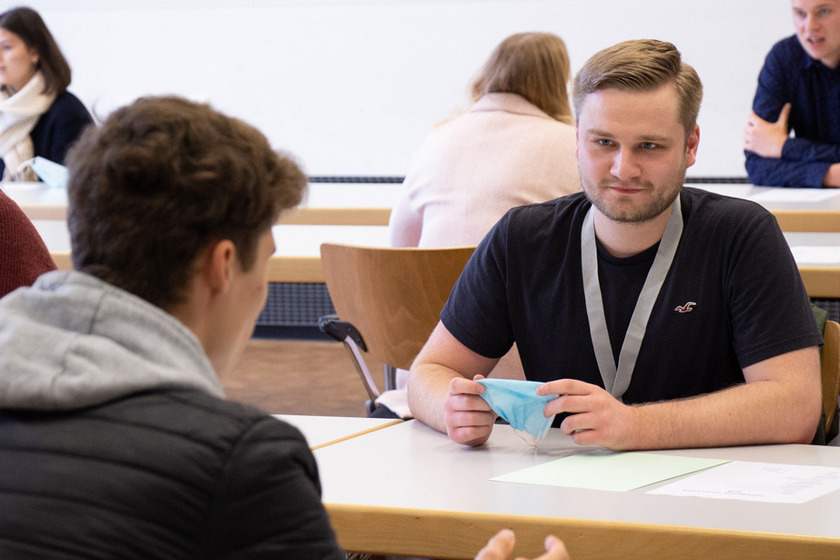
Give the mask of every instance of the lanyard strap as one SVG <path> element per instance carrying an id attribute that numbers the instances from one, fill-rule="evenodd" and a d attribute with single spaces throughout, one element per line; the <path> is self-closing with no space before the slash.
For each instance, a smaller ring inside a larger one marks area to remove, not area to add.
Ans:
<path id="1" fill-rule="evenodd" d="M 683 221 L 679 195 L 671 206 L 671 213 L 653 263 L 649 271 L 633 312 L 619 355 L 618 367 L 616 367 L 608 332 L 599 278 L 596 240 L 594 228 L 594 207 L 590 208 L 584 219 L 581 235 L 581 259 L 586 307 L 589 320 L 591 339 L 605 389 L 620 400 L 630 383 L 642 342 L 653 307 L 672 263 L 683 229 Z"/>

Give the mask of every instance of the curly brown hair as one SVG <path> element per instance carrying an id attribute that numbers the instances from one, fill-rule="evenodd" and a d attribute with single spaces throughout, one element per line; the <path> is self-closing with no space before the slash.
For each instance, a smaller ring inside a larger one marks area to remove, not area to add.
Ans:
<path id="1" fill-rule="evenodd" d="M 112 113 L 101 127 L 89 127 L 68 153 L 68 225 L 71 236 L 73 266 L 139 296 L 164 309 L 182 302 L 193 273 L 194 259 L 211 243 L 228 238 L 235 244 L 241 265 L 248 271 L 254 264 L 258 238 L 272 226 L 281 211 L 299 204 L 308 180 L 290 155 L 273 151 L 264 135 L 250 125 L 201 104 L 177 97 L 145 97 Z"/>

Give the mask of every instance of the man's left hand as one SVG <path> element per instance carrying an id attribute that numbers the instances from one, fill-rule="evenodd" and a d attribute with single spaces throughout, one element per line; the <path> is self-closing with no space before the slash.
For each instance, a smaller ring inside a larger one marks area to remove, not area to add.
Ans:
<path id="1" fill-rule="evenodd" d="M 744 130 L 744 149 L 766 158 L 781 158 L 783 146 L 789 135 L 788 121 L 792 104 L 788 103 L 782 107 L 777 121 L 773 122 L 766 121 L 751 111 L 750 118 Z"/>
<path id="2" fill-rule="evenodd" d="M 569 413 L 560 426 L 563 433 L 571 436 L 574 442 L 580 445 L 596 445 L 614 449 L 632 449 L 636 443 L 631 439 L 640 434 L 636 432 L 634 408 L 622 403 L 600 386 L 573 379 L 562 379 L 546 383 L 537 388 L 537 393 L 541 395 L 556 394 L 560 396 L 545 405 L 544 414 L 548 417 L 554 414 Z"/>

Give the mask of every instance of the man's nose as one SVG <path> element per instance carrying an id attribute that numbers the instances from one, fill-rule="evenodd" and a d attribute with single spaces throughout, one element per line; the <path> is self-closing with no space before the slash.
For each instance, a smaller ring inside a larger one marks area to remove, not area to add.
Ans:
<path id="1" fill-rule="evenodd" d="M 616 152 L 613 159 L 611 171 L 612 175 L 621 180 L 624 180 L 636 177 L 640 174 L 640 168 L 635 156 L 630 149 L 622 148 Z"/>

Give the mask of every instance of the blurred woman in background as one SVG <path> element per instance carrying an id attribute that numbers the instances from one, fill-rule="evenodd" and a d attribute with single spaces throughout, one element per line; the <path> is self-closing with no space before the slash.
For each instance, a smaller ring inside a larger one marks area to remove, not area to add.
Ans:
<path id="1" fill-rule="evenodd" d="M 571 71 L 566 46 L 560 37 L 549 33 L 519 33 L 504 39 L 495 49 L 471 85 L 472 105 L 468 112 L 435 127 L 415 154 L 406 176 L 402 194 L 392 211 L 389 227 L 392 246 L 408 247 L 475 246 L 505 212 L 512 207 L 549 200 L 581 190 L 575 154 L 575 133 L 568 94 Z"/>
<path id="2" fill-rule="evenodd" d="M 19 170 L 20 165 L 37 155 L 62 165 L 69 146 L 77 139 L 84 128 L 94 121 L 82 102 L 66 89 L 71 81 L 71 70 L 53 37 L 38 13 L 30 8 L 21 7 L 12 9 L 0 14 L 0 158 L 0 172 L 4 181 L 35 181 L 38 177 L 28 168 Z"/>
<path id="3" fill-rule="evenodd" d="M 519 33 L 505 38 L 494 50 L 471 84 L 472 105 L 468 112 L 435 127 L 415 154 L 404 181 L 403 191 L 390 216 L 389 228 L 391 245 L 397 247 L 440 247 L 475 246 L 511 207 L 547 201 L 582 189 L 575 155 L 576 139 L 568 93 L 571 74 L 568 52 L 562 38 L 550 33 Z M 397 370 L 397 390 L 385 392 L 377 401 L 380 406 L 372 415 L 411 417 L 404 388 L 408 372 Z M 525 379 L 515 344 L 492 371 L 490 377 Z"/>

